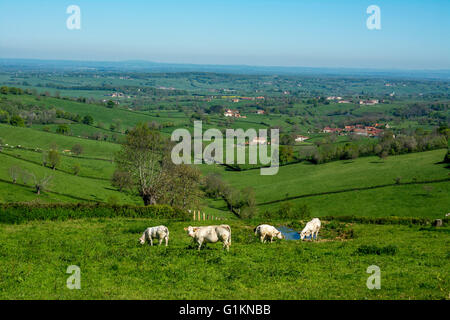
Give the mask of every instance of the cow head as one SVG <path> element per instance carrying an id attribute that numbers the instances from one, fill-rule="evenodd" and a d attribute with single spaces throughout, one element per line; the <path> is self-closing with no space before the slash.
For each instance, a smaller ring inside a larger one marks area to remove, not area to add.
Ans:
<path id="1" fill-rule="evenodd" d="M 278 232 L 276 236 L 278 239 L 284 239 L 285 238 L 283 234 L 279 231 Z"/>
<path id="2" fill-rule="evenodd" d="M 139 239 L 139 243 L 142 245 L 145 244 L 145 234 L 143 234 Z"/>
<path id="3" fill-rule="evenodd" d="M 184 228 L 184 229 L 190 237 L 194 237 L 195 230 L 197 229 L 197 228 L 190 226 L 186 228 Z"/>
<path id="4" fill-rule="evenodd" d="M 300 239 L 303 240 L 304 240 L 305 237 L 309 236 L 311 232 L 309 231 L 302 231 L 300 234 Z"/>

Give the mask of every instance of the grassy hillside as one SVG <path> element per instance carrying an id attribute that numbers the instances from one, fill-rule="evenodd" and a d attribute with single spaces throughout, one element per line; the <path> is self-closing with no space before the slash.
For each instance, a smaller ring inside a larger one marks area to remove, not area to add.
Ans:
<path id="1" fill-rule="evenodd" d="M 63 201 L 77 202 L 82 201 L 95 201 L 106 202 L 112 197 L 123 203 L 139 203 L 139 199 L 117 191 L 111 184 L 109 180 L 104 180 L 81 177 L 56 170 L 52 170 L 41 165 L 35 164 L 28 161 L 16 159 L 4 154 L 0 153 L 0 177 L 2 184 L 0 185 L 1 189 L 0 197 L 3 202 L 14 202 L 29 201 L 37 199 L 54 202 Z M 42 195 L 37 196 L 32 186 L 33 181 L 24 181 L 19 178 L 17 184 L 13 186 L 14 193 L 10 190 L 11 186 L 11 179 L 9 175 L 9 168 L 15 165 L 19 166 L 23 169 L 39 178 L 46 176 L 53 176 L 48 190 Z"/>
<path id="2" fill-rule="evenodd" d="M 97 157 L 111 159 L 112 155 L 120 149 L 120 145 L 107 142 L 91 140 L 68 136 L 36 130 L 29 128 L 14 127 L 8 125 L 0 124 L 0 138 L 2 138 L 4 144 L 16 146 L 19 145 L 32 149 L 39 148 L 45 150 L 49 150 L 53 144 L 56 144 L 60 150 L 70 150 L 74 145 L 78 143 L 82 145 L 84 150 L 84 154 L 93 157 Z"/>
<path id="3" fill-rule="evenodd" d="M 224 180 L 236 188 L 252 187 L 255 191 L 256 200 L 260 210 L 275 210 L 281 202 L 291 199 L 294 204 L 305 203 L 311 206 L 314 214 L 320 216 L 331 214 L 336 215 L 346 215 L 350 214 L 378 216 L 382 215 L 429 216 L 441 216 L 448 211 L 450 182 L 423 184 L 401 185 L 401 183 L 417 182 L 444 179 L 449 177 L 448 167 L 444 164 L 440 163 L 444 157 L 446 150 L 438 150 L 427 152 L 417 153 L 391 157 L 384 160 L 374 157 L 361 158 L 351 161 L 339 161 L 318 165 L 313 165 L 309 163 L 302 163 L 280 167 L 279 174 L 271 176 L 261 176 L 259 170 L 252 170 L 240 172 L 227 171 L 222 166 L 202 166 L 203 173 L 217 172 L 221 173 Z M 360 188 L 362 189 L 396 183 L 395 178 L 400 178 L 400 185 L 369 190 L 353 191 L 348 189 Z M 211 201 L 209 205 L 219 208 L 225 208 L 225 204 L 221 201 Z M 339 192 L 343 193 L 324 195 L 316 195 L 322 193 Z M 411 202 L 416 205 L 410 207 Z"/>
<path id="4" fill-rule="evenodd" d="M 339 225 L 325 221 L 320 242 L 278 241 L 272 244 L 261 244 L 253 234 L 253 226 L 237 221 L 228 221 L 232 229 L 232 245 L 229 253 L 222 251 L 220 244 L 211 244 L 199 253 L 192 245 L 183 228 L 189 224 L 164 220 L 118 219 L 96 219 L 56 222 L 35 222 L 18 225 L 0 225 L 0 299 L 406 299 L 448 299 L 450 284 L 446 271 L 449 267 L 447 248 L 450 240 L 449 228 L 434 229 L 429 227 L 380 225 Z M 146 227 L 160 224 L 168 225 L 171 235 L 168 248 L 160 247 L 140 246 L 137 240 Z M 81 267 L 81 290 L 67 290 L 66 285 L 66 270 L 71 264 Z M 370 265 L 378 265 L 381 270 L 381 290 L 370 290 L 365 286 L 369 274 L 365 272 Z M 335 231 L 337 227 L 353 231 L 353 239 L 339 240 Z"/>

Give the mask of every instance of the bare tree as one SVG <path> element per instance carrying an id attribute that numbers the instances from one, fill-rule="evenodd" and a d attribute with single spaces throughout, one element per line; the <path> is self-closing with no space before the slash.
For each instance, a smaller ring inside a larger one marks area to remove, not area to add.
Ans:
<path id="1" fill-rule="evenodd" d="M 44 177 L 40 178 L 36 177 L 33 173 L 32 175 L 34 182 L 35 189 L 37 194 L 39 195 L 48 188 L 53 177 L 45 175 Z"/>
<path id="2" fill-rule="evenodd" d="M 15 165 L 9 168 L 9 174 L 12 180 L 12 183 L 16 183 L 18 178 L 20 177 L 22 173 L 22 169 L 19 166 Z"/>

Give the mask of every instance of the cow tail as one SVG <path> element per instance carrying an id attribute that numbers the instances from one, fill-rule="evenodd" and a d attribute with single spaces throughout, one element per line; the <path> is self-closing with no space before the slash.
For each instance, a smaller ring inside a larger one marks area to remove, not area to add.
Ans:
<path id="1" fill-rule="evenodd" d="M 255 236 L 257 235 L 257 231 L 258 227 L 256 227 L 253 229 Z"/>
<path id="2" fill-rule="evenodd" d="M 167 238 L 169 238 L 169 230 L 166 226 L 165 229 L 167 235 Z"/>

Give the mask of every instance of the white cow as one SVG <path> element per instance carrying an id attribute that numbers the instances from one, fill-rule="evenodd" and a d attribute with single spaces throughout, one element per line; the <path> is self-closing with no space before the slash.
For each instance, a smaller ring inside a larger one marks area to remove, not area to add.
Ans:
<path id="1" fill-rule="evenodd" d="M 150 243 L 152 247 L 153 245 L 153 239 L 159 239 L 159 245 L 161 245 L 163 240 L 165 240 L 165 245 L 168 246 L 169 235 L 169 231 L 167 227 L 162 225 L 160 226 L 150 227 L 145 230 L 143 234 L 139 239 L 140 243 L 143 244 L 148 240 Z"/>
<path id="2" fill-rule="evenodd" d="M 229 225 L 218 225 L 214 226 L 194 227 L 190 226 L 184 229 L 193 240 L 197 242 L 199 246 L 197 250 L 200 250 L 203 243 L 215 243 L 219 241 L 223 242 L 223 248 L 229 250 L 231 243 L 231 229 Z"/>
<path id="3" fill-rule="evenodd" d="M 300 236 L 301 240 L 302 240 L 307 236 L 311 235 L 311 239 L 312 241 L 315 236 L 316 241 L 317 240 L 318 234 L 321 227 L 321 223 L 319 219 L 318 218 L 314 218 L 306 224 L 305 228 L 301 231 Z"/>
<path id="4" fill-rule="evenodd" d="M 255 233 L 255 235 L 260 237 L 261 242 L 264 243 L 266 242 L 266 239 L 270 238 L 270 242 L 272 243 L 273 242 L 273 238 L 275 237 L 279 239 L 283 239 L 284 237 L 281 232 L 271 225 L 264 224 L 258 226 L 254 229 Z"/>

